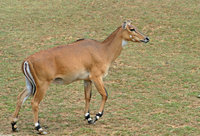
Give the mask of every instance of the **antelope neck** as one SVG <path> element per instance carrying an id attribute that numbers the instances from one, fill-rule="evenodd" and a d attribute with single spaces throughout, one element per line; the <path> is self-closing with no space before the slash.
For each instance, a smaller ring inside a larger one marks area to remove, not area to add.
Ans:
<path id="1" fill-rule="evenodd" d="M 105 39 L 102 43 L 105 47 L 106 48 L 104 48 L 107 55 L 107 58 L 110 63 L 112 63 L 120 54 L 122 49 L 122 45 L 124 40 L 122 38 L 121 31 L 121 27 L 119 27 L 119 28 L 115 30 L 112 34 Z"/>

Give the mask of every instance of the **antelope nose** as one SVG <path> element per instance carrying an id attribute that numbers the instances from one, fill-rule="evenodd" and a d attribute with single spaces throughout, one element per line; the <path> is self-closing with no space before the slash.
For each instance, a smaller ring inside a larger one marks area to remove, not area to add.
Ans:
<path id="1" fill-rule="evenodd" d="M 146 37 L 144 41 L 145 41 L 145 43 L 149 42 L 149 37 Z"/>

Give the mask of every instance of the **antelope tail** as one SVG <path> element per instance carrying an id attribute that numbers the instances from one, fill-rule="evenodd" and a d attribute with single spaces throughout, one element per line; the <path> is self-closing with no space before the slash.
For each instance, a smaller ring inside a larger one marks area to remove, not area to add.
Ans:
<path id="1" fill-rule="evenodd" d="M 31 72 L 28 61 L 25 61 L 23 64 L 23 72 L 25 76 L 26 82 L 26 87 L 28 92 L 28 96 L 23 100 L 25 101 L 30 95 L 34 95 L 36 90 L 36 84 L 34 79 L 31 73 Z"/>

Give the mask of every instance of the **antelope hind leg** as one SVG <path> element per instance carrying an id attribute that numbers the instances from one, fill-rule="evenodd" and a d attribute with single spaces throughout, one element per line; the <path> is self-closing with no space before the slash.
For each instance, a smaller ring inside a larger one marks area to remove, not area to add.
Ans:
<path id="1" fill-rule="evenodd" d="M 44 135 L 48 133 L 44 131 L 40 125 L 38 117 L 39 105 L 42 100 L 44 97 L 47 89 L 50 83 L 51 82 L 43 82 L 39 85 L 37 85 L 36 93 L 35 94 L 33 98 L 31 103 L 34 116 L 34 120 L 35 128 L 38 132 L 38 133 Z"/>
<path id="2" fill-rule="evenodd" d="M 30 94 L 29 93 L 26 89 L 26 88 L 18 95 L 17 100 L 16 108 L 12 118 L 11 124 L 12 128 L 12 131 L 16 132 L 17 130 L 18 132 L 18 128 L 16 124 L 17 124 L 19 112 L 22 106 L 22 105 L 26 99 L 27 99 Z"/>

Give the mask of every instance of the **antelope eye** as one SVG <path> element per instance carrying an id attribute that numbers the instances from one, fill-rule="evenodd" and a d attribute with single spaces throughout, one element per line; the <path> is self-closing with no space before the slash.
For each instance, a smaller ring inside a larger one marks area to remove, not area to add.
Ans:
<path id="1" fill-rule="evenodd" d="M 131 29 L 129 30 L 131 31 L 137 31 L 133 28 Z"/>

